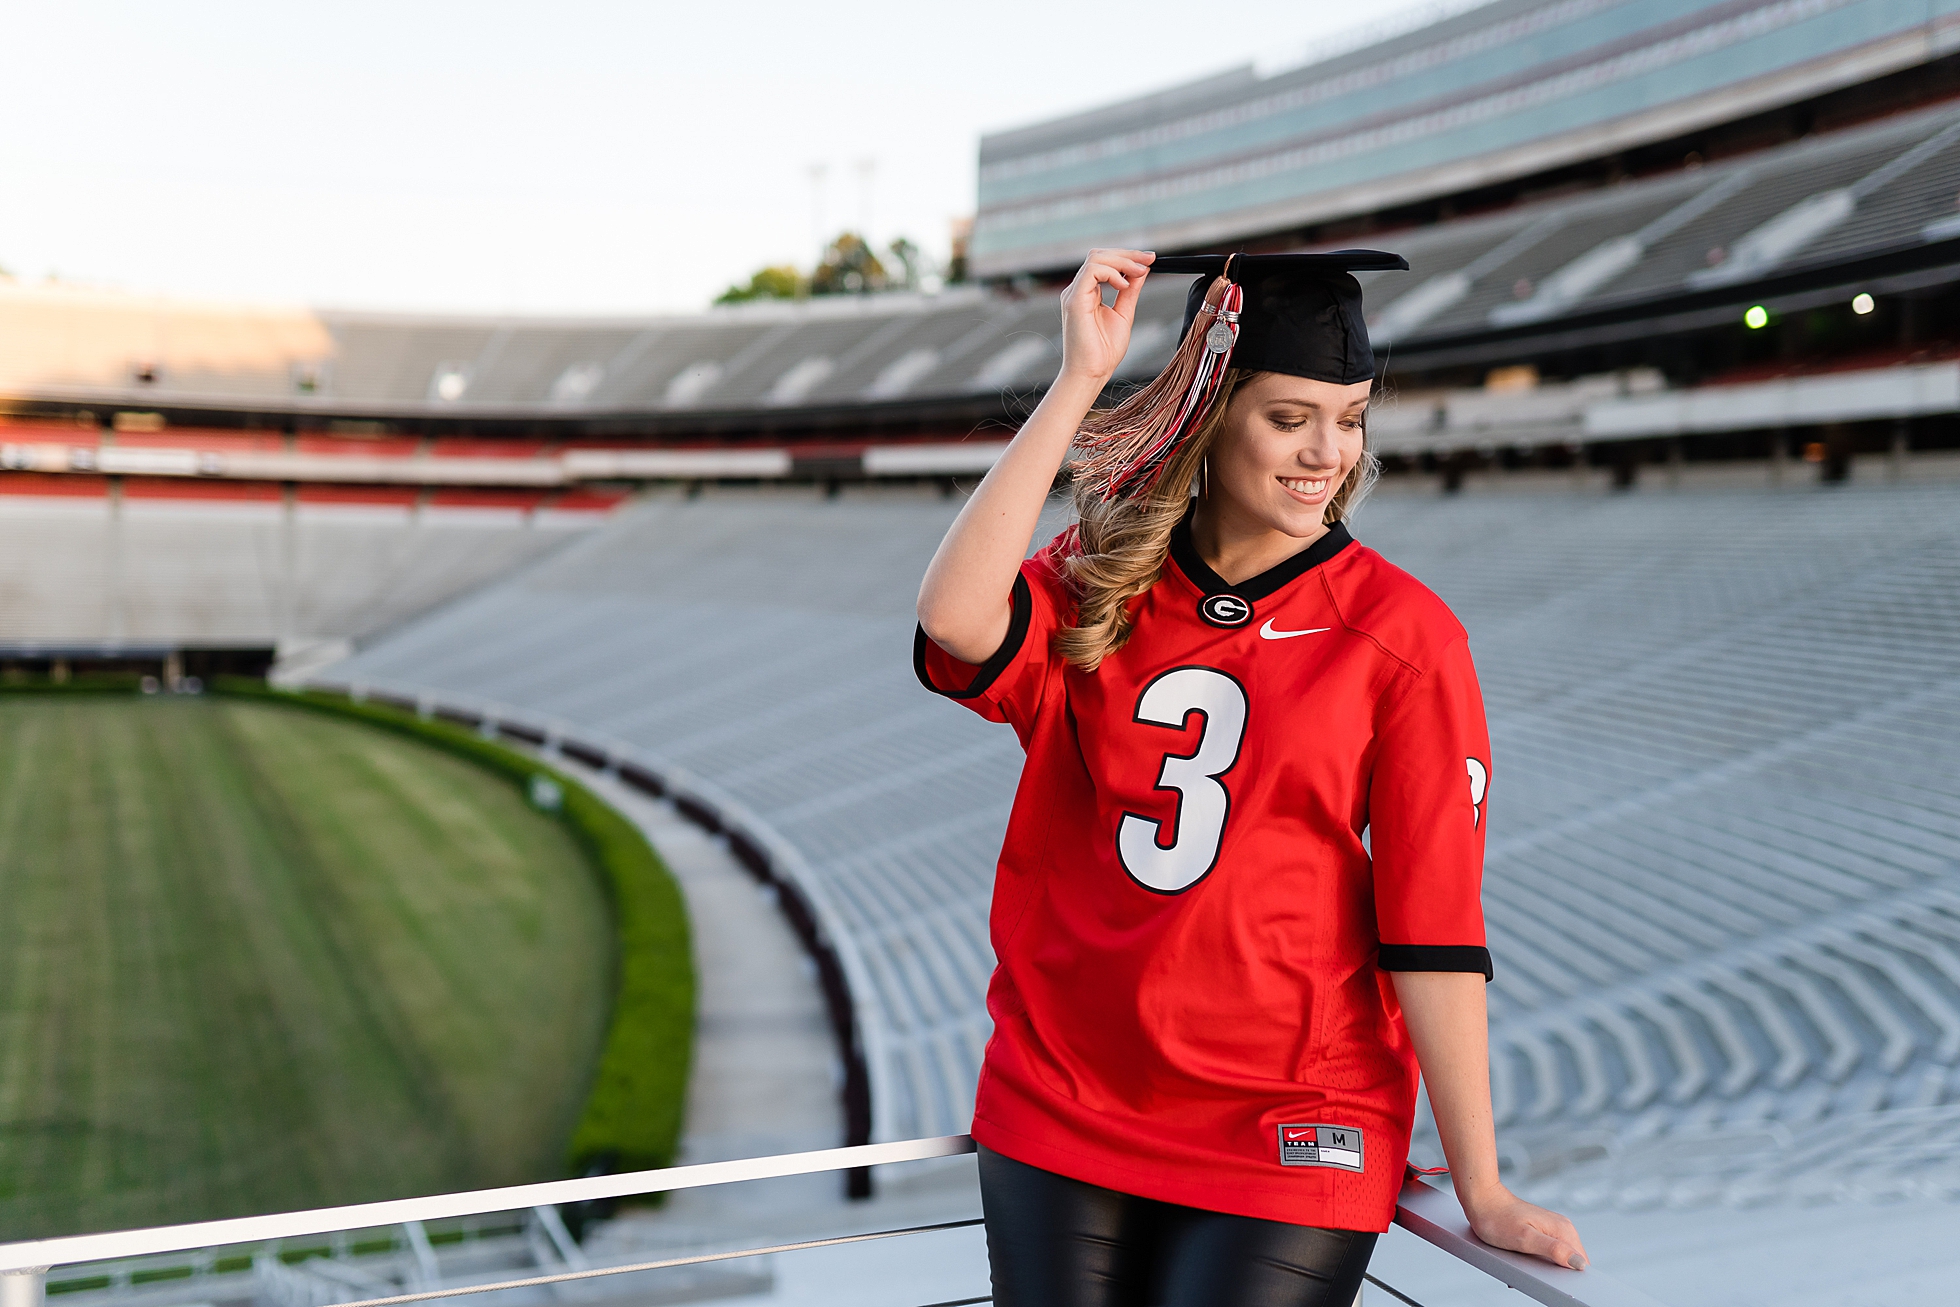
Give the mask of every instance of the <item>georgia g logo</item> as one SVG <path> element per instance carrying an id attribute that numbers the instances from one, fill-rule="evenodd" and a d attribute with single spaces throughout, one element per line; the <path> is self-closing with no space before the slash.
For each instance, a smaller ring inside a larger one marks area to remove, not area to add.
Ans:
<path id="1" fill-rule="evenodd" d="M 1467 757 L 1466 761 L 1472 807 L 1473 828 L 1479 827 L 1488 784 L 1488 769 L 1482 761 L 1474 757 Z"/>
<path id="2" fill-rule="evenodd" d="M 1208 595 L 1200 604 L 1199 611 L 1202 620 L 1215 627 L 1229 629 L 1244 625 L 1254 614 L 1251 604 L 1239 596 L 1227 593 Z"/>

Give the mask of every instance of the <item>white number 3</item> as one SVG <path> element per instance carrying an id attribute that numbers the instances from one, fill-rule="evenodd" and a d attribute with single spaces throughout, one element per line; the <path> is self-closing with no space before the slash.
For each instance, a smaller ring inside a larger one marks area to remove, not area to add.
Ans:
<path id="1" fill-rule="evenodd" d="M 1205 877 L 1217 863 L 1231 796 L 1219 779 L 1236 765 L 1246 725 L 1249 704 L 1244 689 L 1234 678 L 1208 667 L 1183 667 L 1160 674 L 1141 692 L 1133 719 L 1139 723 L 1183 729 L 1190 713 L 1202 713 L 1204 719 L 1196 751 L 1184 756 L 1169 754 L 1163 758 L 1157 789 L 1177 791 L 1179 798 L 1171 843 L 1163 844 L 1164 822 L 1126 811 L 1117 834 L 1119 858 L 1128 874 L 1143 887 L 1164 894 L 1180 893 Z"/>

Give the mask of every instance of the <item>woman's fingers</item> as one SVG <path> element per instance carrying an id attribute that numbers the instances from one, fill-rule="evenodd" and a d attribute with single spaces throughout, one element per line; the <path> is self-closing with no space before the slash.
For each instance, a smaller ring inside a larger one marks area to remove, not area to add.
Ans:
<path id="1" fill-rule="evenodd" d="M 1146 251 L 1093 249 L 1061 298 L 1065 322 L 1063 349 L 1065 371 L 1075 367 L 1104 378 L 1114 371 L 1126 349 L 1136 301 L 1155 254 Z M 1106 306 L 1103 301 L 1103 286 L 1115 289 L 1115 303 Z"/>
<path id="2" fill-rule="evenodd" d="M 1062 297 L 1065 311 L 1089 315 L 1102 307 L 1101 288 L 1103 284 L 1116 284 L 1120 292 L 1129 283 L 1114 270 L 1092 263 L 1085 263 Z"/>
<path id="3" fill-rule="evenodd" d="M 1552 1223 L 1528 1222 L 1521 1233 L 1517 1250 L 1576 1270 L 1584 1268 L 1587 1262 L 1575 1230 L 1561 1218 L 1555 1218 L 1566 1227 L 1562 1230 L 1544 1228 Z"/>
<path id="4" fill-rule="evenodd" d="M 1126 320 L 1133 320 L 1137 303 L 1144 284 L 1144 277 L 1147 273 L 1134 276 L 1127 287 L 1121 289 L 1112 308 Z"/>
<path id="5" fill-rule="evenodd" d="M 1155 252 L 1125 249 L 1110 249 L 1098 248 L 1090 250 L 1084 262 L 1123 266 L 1137 272 L 1145 272 L 1155 257 Z"/>
<path id="6" fill-rule="evenodd" d="M 1133 319 L 1135 306 L 1148 270 L 1147 264 L 1132 258 L 1112 258 L 1105 260 L 1092 259 L 1085 263 L 1064 297 L 1065 311 L 1093 317 L 1099 310 L 1111 310 L 1126 321 Z M 1104 304 L 1102 286 L 1114 287 L 1116 295 L 1112 303 Z"/>
<path id="7" fill-rule="evenodd" d="M 1566 1217 L 1507 1194 L 1494 1208 L 1484 1208 L 1476 1228 L 1478 1236 L 1493 1245 L 1540 1258 L 1576 1270 L 1584 1270 L 1589 1261 L 1573 1223 Z"/>
<path id="8" fill-rule="evenodd" d="M 1093 250 L 1083 266 L 1082 274 L 1098 282 L 1114 284 L 1122 288 L 1128 288 L 1131 278 L 1141 278 L 1148 273 L 1150 260 L 1154 259 L 1154 255 L 1135 251 Z"/>
<path id="9" fill-rule="evenodd" d="M 1132 284 L 1132 279 L 1140 280 L 1147 269 L 1131 267 L 1126 270 L 1116 265 L 1094 262 L 1084 263 L 1075 284 L 1071 286 L 1071 293 L 1107 284 L 1115 286 L 1120 290 L 1128 289 Z"/>
<path id="10" fill-rule="evenodd" d="M 1570 1221 L 1561 1216 L 1556 1216 L 1562 1229 L 1554 1234 L 1555 1252 L 1552 1260 L 1576 1270 L 1585 1270 L 1589 1261 L 1577 1232 Z"/>

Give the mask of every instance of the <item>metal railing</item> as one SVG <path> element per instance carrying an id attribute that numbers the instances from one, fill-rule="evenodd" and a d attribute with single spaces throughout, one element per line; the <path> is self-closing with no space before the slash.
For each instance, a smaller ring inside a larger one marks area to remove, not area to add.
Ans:
<path id="1" fill-rule="evenodd" d="M 958 1156 L 976 1151 L 971 1137 L 960 1135 L 833 1149 L 284 1213 L 0 1244 L 0 1307 L 44 1307 L 47 1274 L 55 1267 L 333 1234 L 342 1231 L 529 1209 L 552 1211 L 560 1204 L 585 1203 L 719 1185 Z M 1395 1224 L 1461 1261 L 1548 1307 L 1660 1307 L 1653 1299 L 1593 1268 L 1580 1273 L 1492 1247 L 1476 1239 L 1452 1194 L 1411 1177 L 1399 1196 Z M 971 1219 L 614 1265 L 578 1265 L 582 1258 L 560 1258 L 565 1270 L 515 1279 L 428 1288 L 356 1300 L 342 1307 L 384 1307 L 491 1291 L 543 1286 L 971 1227 L 980 1223 Z M 1415 1301 L 1371 1275 L 1370 1281 L 1406 1303 Z M 983 1297 L 957 1300 L 963 1304 L 991 1301 Z"/>

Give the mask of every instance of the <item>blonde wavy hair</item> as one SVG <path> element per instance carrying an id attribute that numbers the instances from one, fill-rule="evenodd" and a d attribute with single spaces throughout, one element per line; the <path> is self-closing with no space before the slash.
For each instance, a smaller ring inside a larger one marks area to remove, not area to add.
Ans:
<path id="1" fill-rule="evenodd" d="M 1156 485 L 1140 496 L 1103 499 L 1098 489 L 1079 478 L 1072 482 L 1078 546 L 1064 551 L 1063 568 L 1077 602 L 1075 622 L 1056 633 L 1055 648 L 1066 661 L 1085 671 L 1094 671 L 1103 659 L 1125 646 L 1132 633 L 1130 602 L 1156 584 L 1167 556 L 1173 531 L 1189 509 L 1194 487 L 1211 446 L 1227 421 L 1233 392 L 1260 373 L 1231 369 L 1223 376 L 1218 396 L 1205 420 L 1170 456 Z M 1331 525 L 1354 511 L 1379 477 L 1380 462 L 1367 441 L 1365 417 L 1363 455 L 1329 500 L 1322 521 Z M 1092 410 L 1081 427 L 1082 434 L 1096 436 L 1136 429 L 1145 415 L 1141 410 L 1161 401 L 1153 385 L 1113 408 Z"/>

